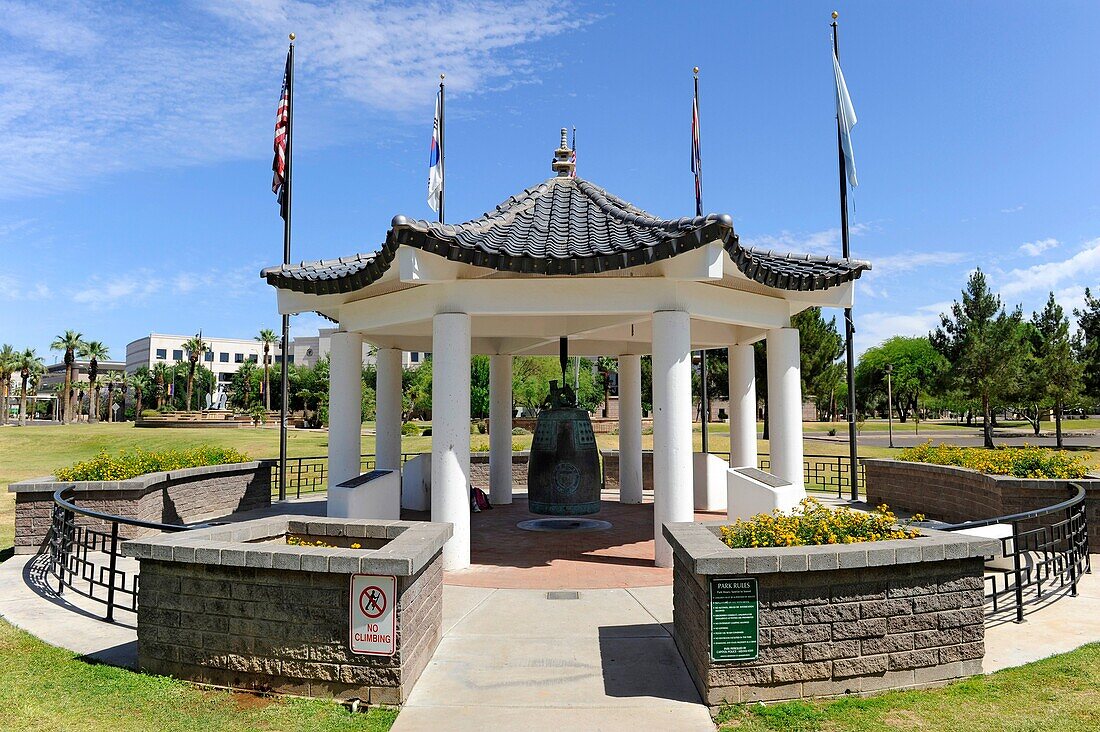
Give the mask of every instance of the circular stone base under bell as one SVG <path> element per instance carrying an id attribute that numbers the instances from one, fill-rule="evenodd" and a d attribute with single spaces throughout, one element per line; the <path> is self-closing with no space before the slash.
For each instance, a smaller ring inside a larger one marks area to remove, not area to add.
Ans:
<path id="1" fill-rule="evenodd" d="M 609 521 L 581 518 L 542 518 L 522 521 L 516 526 L 522 530 L 552 532 L 561 531 L 598 531 L 612 529 L 612 525 Z"/>

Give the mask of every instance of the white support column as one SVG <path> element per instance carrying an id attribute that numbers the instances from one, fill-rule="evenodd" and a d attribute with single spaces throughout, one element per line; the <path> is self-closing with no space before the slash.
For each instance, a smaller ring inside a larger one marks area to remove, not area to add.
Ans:
<path id="1" fill-rule="evenodd" d="M 361 440 L 361 411 L 362 395 L 361 386 L 363 337 L 358 333 L 341 331 L 331 334 L 329 415 L 328 480 L 330 485 L 337 485 L 360 474 Z"/>
<path id="2" fill-rule="evenodd" d="M 654 446 L 654 497 L 655 565 L 661 567 L 671 567 L 673 561 L 671 547 L 663 536 L 662 527 L 664 523 L 693 521 L 694 517 L 691 376 L 690 351 L 690 315 L 682 311 L 660 311 L 653 314 L 652 343 L 653 356 Z"/>
<path id="3" fill-rule="evenodd" d="M 621 355 L 618 360 L 619 396 L 619 477 L 620 503 L 629 504 L 639 504 L 643 502 L 643 474 L 641 380 L 641 357 L 637 355 Z"/>
<path id="4" fill-rule="evenodd" d="M 401 351 L 394 349 L 378 349 L 376 356 L 376 467 L 380 469 L 388 469 L 400 471 L 401 465 L 402 366 Z"/>
<path id="5" fill-rule="evenodd" d="M 470 566 L 470 387 L 471 324 L 469 315 L 462 313 L 439 313 L 433 319 L 432 480 L 431 521 L 452 523 L 453 535 L 443 547 L 443 568 L 448 571 Z"/>
<path id="6" fill-rule="evenodd" d="M 797 329 L 788 327 L 769 330 L 767 336 L 768 411 L 770 447 L 770 472 L 800 488 L 804 487 L 802 408 L 800 369 L 799 333 Z"/>
<path id="7" fill-rule="evenodd" d="M 490 359 L 489 388 L 490 409 L 489 426 L 490 449 L 489 462 L 489 479 L 490 501 L 493 505 L 512 504 L 513 482 L 512 438 L 513 359 L 511 355 L 491 355 Z"/>
<path id="8" fill-rule="evenodd" d="M 728 369 L 730 404 L 730 467 L 757 467 L 757 443 L 756 420 L 757 406 L 755 380 L 754 347 L 750 345 L 735 345 L 728 348 Z"/>

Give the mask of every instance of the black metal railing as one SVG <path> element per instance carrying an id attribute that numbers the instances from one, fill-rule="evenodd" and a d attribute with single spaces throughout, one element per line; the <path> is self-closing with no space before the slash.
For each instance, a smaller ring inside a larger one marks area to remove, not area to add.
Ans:
<path id="1" fill-rule="evenodd" d="M 1066 500 L 1047 507 L 1015 514 L 936 527 L 946 531 L 964 531 L 997 525 L 1010 527 L 1011 535 L 996 537 L 1001 543 L 1001 556 L 987 561 L 985 580 L 992 613 L 997 613 L 1006 598 L 1015 604 L 1016 623 L 1024 623 L 1025 595 L 1034 593 L 1034 602 L 1042 601 L 1056 587 L 1064 590 L 1068 585 L 1070 596 L 1076 596 L 1078 581 L 1082 574 L 1091 572 L 1085 499 L 1085 488 L 1072 482 L 1069 487 L 1075 494 Z"/>
<path id="2" fill-rule="evenodd" d="M 804 481 L 806 490 L 820 492 L 836 492 L 837 498 L 844 498 L 851 485 L 850 458 L 845 455 L 811 455 L 804 455 Z M 299 498 L 304 494 L 327 491 L 327 456 L 306 456 L 287 458 L 287 473 L 286 496 Z M 262 462 L 270 466 L 272 493 L 278 496 L 279 476 L 278 460 L 269 459 Z M 375 469 L 375 454 L 362 454 L 361 459 L 361 473 Z M 770 456 L 766 453 L 758 453 L 758 468 L 768 470 L 770 466 Z M 857 479 L 860 486 L 864 484 L 865 468 L 860 462 L 857 473 Z M 402 465 L 422 453 L 403 453 L 401 457 Z M 729 459 L 729 452 L 711 451 L 711 454 Z"/>
<path id="3" fill-rule="evenodd" d="M 106 621 L 113 622 L 115 608 L 136 612 L 139 580 L 137 571 L 129 572 L 119 567 L 119 544 L 130 536 L 120 536 L 120 526 L 166 532 L 184 531 L 194 527 L 150 522 L 113 515 L 77 506 L 73 501 L 74 485 L 57 489 L 53 495 L 52 525 L 48 541 L 49 562 L 48 571 L 58 582 L 58 595 L 63 595 L 66 587 L 84 597 L 106 605 Z"/>

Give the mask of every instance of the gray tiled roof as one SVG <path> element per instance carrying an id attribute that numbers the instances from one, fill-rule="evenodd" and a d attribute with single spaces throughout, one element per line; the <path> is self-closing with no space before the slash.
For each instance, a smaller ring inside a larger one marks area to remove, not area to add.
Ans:
<path id="1" fill-rule="evenodd" d="M 768 286 L 791 290 L 821 290 L 859 277 L 871 265 L 860 261 L 767 252 L 740 246 L 729 215 L 719 214 L 670 220 L 659 219 L 585 180 L 558 176 L 511 198 L 477 219 L 454 226 L 396 216 L 383 246 L 379 252 L 264 269 L 260 275 L 276 287 L 314 294 L 349 292 L 368 286 L 387 270 L 399 246 L 409 246 L 461 262 L 502 271 L 556 275 L 595 273 L 643 265 L 672 257 L 719 240 L 745 276 Z"/>

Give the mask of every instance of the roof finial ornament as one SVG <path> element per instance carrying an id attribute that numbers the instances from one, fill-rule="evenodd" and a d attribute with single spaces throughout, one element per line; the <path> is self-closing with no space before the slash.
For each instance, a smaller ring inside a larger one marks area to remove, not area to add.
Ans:
<path id="1" fill-rule="evenodd" d="M 568 135 L 568 128 L 563 127 L 560 131 L 561 133 L 560 146 L 554 153 L 554 159 L 552 163 L 552 168 L 556 173 L 558 178 L 565 177 L 571 177 L 576 163 L 573 159 L 572 151 L 569 146 Z"/>

